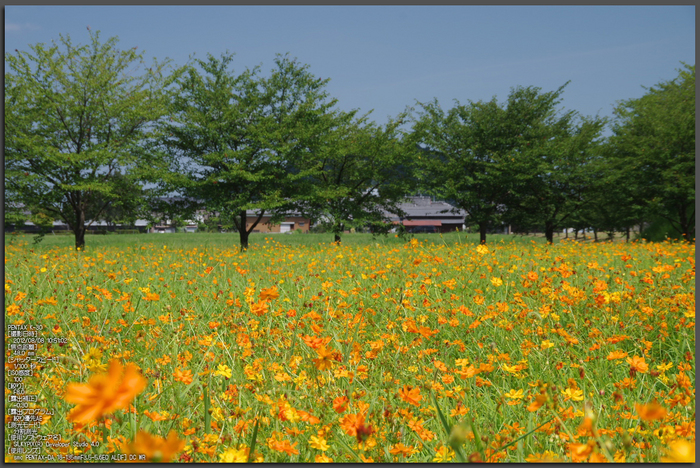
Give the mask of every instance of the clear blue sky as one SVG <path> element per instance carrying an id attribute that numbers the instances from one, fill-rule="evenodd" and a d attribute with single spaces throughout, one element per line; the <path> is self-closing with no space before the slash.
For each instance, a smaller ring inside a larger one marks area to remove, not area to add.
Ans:
<path id="1" fill-rule="evenodd" d="M 534 85 L 548 92 L 571 80 L 563 96 L 563 107 L 588 115 L 611 116 L 614 104 L 619 100 L 641 97 L 646 88 L 675 77 L 682 62 L 695 64 L 695 6 L 196 6 L 5 6 L 5 51 L 29 50 L 29 44 L 58 40 L 59 34 L 70 35 L 75 44 L 89 43 L 88 27 L 102 32 L 102 39 L 118 35 L 120 48 L 140 47 L 148 57 L 171 58 L 177 66 L 185 64 L 191 54 L 204 59 L 208 53 L 218 56 L 227 50 L 235 53 L 234 68 L 237 72 L 260 64 L 266 74 L 272 67 L 275 53 L 289 53 L 308 65 L 316 76 L 332 79 L 327 89 L 342 110 L 359 109 L 362 113 L 375 109 L 371 117 L 381 124 L 417 101 L 425 102 L 437 97 L 443 108 L 450 108 L 454 98 L 463 103 L 496 97 L 503 102 L 512 87 Z"/>

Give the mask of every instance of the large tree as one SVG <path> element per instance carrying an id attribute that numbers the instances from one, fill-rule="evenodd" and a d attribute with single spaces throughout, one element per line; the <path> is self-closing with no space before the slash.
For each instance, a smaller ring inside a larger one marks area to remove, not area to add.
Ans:
<path id="1" fill-rule="evenodd" d="M 98 220 L 110 205 L 123 198 L 125 193 L 138 194 L 143 188 L 142 182 L 154 177 L 154 168 L 162 167 L 156 154 L 147 151 L 146 144 L 154 124 L 167 110 L 167 89 L 169 76 L 163 74 L 168 61 L 146 66 L 136 47 L 126 50 L 117 49 L 117 37 L 101 42 L 98 32 L 90 32 L 91 45 L 75 46 L 67 35 L 48 47 L 41 43 L 30 46 L 31 52 L 20 51 L 6 56 L 5 95 L 5 155 L 6 191 L 13 194 L 12 201 L 33 212 L 44 212 L 64 221 L 75 234 L 75 249 L 82 250 L 85 244 L 86 223 Z"/>
<path id="2" fill-rule="evenodd" d="M 308 175 L 308 170 L 299 163 L 318 147 L 334 122 L 329 117 L 335 101 L 330 99 L 324 89 L 328 82 L 312 75 L 306 66 L 287 56 L 277 56 L 273 70 L 268 77 L 260 77 L 257 68 L 237 74 L 229 68 L 233 59 L 233 54 L 225 54 L 219 59 L 209 55 L 206 60 L 197 60 L 179 80 L 180 90 L 172 104 L 172 122 L 165 124 L 166 139 L 164 143 L 173 157 L 173 162 L 185 176 L 167 182 L 183 195 L 200 203 L 200 208 L 232 217 L 240 238 L 241 251 L 247 249 L 249 235 L 266 213 L 278 219 L 293 206 L 298 194 L 296 189 Z M 247 223 L 246 211 L 253 211 L 257 215 L 252 223 Z"/>
<path id="3" fill-rule="evenodd" d="M 555 230 L 562 227 L 589 202 L 593 201 L 595 182 L 594 161 L 600 149 L 601 135 L 605 120 L 600 118 L 581 118 L 574 112 L 567 112 L 557 116 L 553 101 L 549 112 L 540 122 L 534 122 L 530 130 L 535 138 L 514 155 L 513 176 L 519 183 L 511 193 L 511 198 L 508 202 L 514 220 L 527 219 L 530 223 L 543 228 L 547 242 L 552 243 Z M 549 99 L 543 95 L 536 94 L 536 98 L 542 97 Z"/>
<path id="4" fill-rule="evenodd" d="M 695 65 L 685 65 L 674 80 L 662 82 L 651 88 L 641 98 L 622 101 L 616 108 L 613 135 L 610 139 L 610 153 L 627 182 L 635 189 L 635 197 L 647 208 L 649 213 L 666 219 L 687 240 L 694 241 L 695 235 Z"/>
<path id="5" fill-rule="evenodd" d="M 416 151 L 403 136 L 399 128 L 405 116 L 401 115 L 382 126 L 367 122 L 367 116 L 350 121 L 354 113 L 338 115 L 338 125 L 327 135 L 323 147 L 314 153 L 309 154 L 309 162 L 304 165 L 313 168 L 313 173 L 304 181 L 307 185 L 303 197 L 302 210 L 314 219 L 326 224 L 335 237 L 335 242 L 340 242 L 342 232 L 347 229 L 369 227 L 376 233 L 391 227 L 386 213 L 402 214 L 398 204 L 411 192 L 414 185 L 412 169 Z"/>
<path id="6" fill-rule="evenodd" d="M 424 191 L 448 200 L 454 205 L 467 213 L 469 223 L 478 225 L 482 244 L 486 241 L 487 230 L 499 221 L 507 189 L 507 158 L 514 145 L 514 134 L 510 134 L 504 120 L 505 112 L 495 99 L 487 102 L 480 101 L 462 105 L 458 101 L 453 108 L 445 112 L 437 101 L 418 104 L 423 108 L 413 125 L 413 140 L 426 150 L 418 160 Z"/>

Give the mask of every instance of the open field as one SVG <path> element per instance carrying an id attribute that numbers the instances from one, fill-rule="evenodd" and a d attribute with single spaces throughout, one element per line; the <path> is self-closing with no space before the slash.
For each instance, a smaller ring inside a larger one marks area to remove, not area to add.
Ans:
<path id="1" fill-rule="evenodd" d="M 45 358 L 24 381 L 28 393 L 39 394 L 35 407 L 54 411 L 43 415 L 39 433 L 70 444 L 41 448 L 46 455 L 139 454 L 151 460 L 195 461 L 334 462 L 468 461 L 535 462 L 544 460 L 654 462 L 664 459 L 688 461 L 695 443 L 695 246 L 681 243 L 545 243 L 543 238 L 492 235 L 487 246 L 477 246 L 478 234 L 418 235 L 411 240 L 346 233 L 342 245 L 329 244 L 332 235 L 252 235 L 250 251 L 241 255 L 236 234 L 188 234 L 88 236 L 85 252 L 73 252 L 71 236 L 47 236 L 36 245 L 30 236 L 5 236 L 6 374 L 22 367 L 13 360 L 7 325 L 42 326 L 37 354 Z M 13 407 L 6 383 L 5 408 Z M 6 453 L 12 431 L 6 430 Z"/>

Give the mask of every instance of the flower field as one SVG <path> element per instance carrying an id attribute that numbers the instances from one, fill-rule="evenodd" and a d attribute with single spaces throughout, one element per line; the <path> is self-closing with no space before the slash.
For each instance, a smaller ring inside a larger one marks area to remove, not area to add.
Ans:
<path id="1" fill-rule="evenodd" d="M 234 244 L 179 244 L 166 237 L 140 236 L 75 252 L 70 245 L 43 245 L 19 240 L 5 244 L 6 374 L 19 366 L 9 346 L 8 325 L 32 325 L 43 339 L 35 354 L 43 358 L 25 381 L 26 393 L 39 395 L 29 408 L 43 408 L 38 434 L 48 436 L 41 453 L 57 457 L 136 454 L 149 461 L 208 462 L 258 461 L 271 462 L 539 462 L 543 461 L 646 462 L 695 460 L 695 245 L 680 243 L 574 243 L 497 242 L 479 246 L 453 234 L 386 243 L 366 236 L 361 243 L 295 245 L 283 242 L 292 236 L 262 239 L 241 255 Z M 12 408 L 9 389 L 6 382 L 5 407 Z M 6 455 L 13 430 L 6 430 Z"/>

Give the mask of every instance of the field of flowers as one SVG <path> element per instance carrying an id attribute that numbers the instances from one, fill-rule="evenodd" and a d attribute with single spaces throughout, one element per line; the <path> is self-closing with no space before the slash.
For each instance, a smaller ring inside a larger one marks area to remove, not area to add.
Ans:
<path id="1" fill-rule="evenodd" d="M 44 408 L 39 434 L 48 436 L 41 453 L 65 457 L 93 454 L 140 455 L 151 461 L 210 462 L 252 461 L 279 462 L 615 461 L 644 462 L 695 460 L 695 245 L 676 243 L 573 243 L 498 242 L 481 246 L 452 235 L 382 243 L 369 236 L 357 243 L 293 245 L 287 235 L 262 240 L 241 255 L 235 244 L 179 244 L 164 236 L 129 236 L 74 252 L 69 245 L 34 244 L 21 239 L 5 243 L 6 373 L 18 366 L 9 347 L 8 325 L 30 324 L 45 339 L 36 354 L 44 358 L 25 381 L 27 393 L 39 394 L 29 408 Z M 6 384 L 5 407 L 13 408 Z M 6 455 L 13 430 L 6 430 Z"/>

